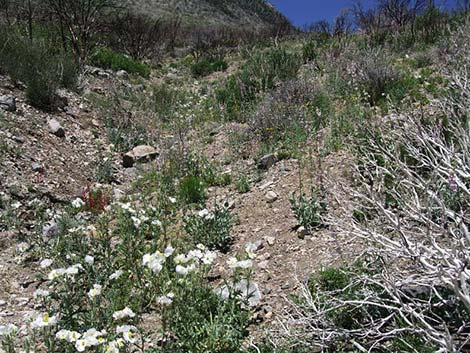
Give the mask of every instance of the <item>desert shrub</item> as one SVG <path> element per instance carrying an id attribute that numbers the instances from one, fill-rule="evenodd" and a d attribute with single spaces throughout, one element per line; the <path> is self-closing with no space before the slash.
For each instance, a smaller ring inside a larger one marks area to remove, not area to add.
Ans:
<path id="1" fill-rule="evenodd" d="M 308 62 L 315 61 L 318 57 L 319 56 L 318 51 L 319 50 L 317 41 L 309 40 L 303 45 L 302 50 L 302 55 L 303 61 L 307 63 Z"/>
<path id="2" fill-rule="evenodd" d="M 239 353 L 242 341 L 248 334 L 247 329 L 250 319 L 249 312 L 242 307 L 242 302 L 234 296 L 224 300 L 217 295 L 212 288 L 206 287 L 187 286 L 179 292 L 170 309 L 165 312 L 168 326 L 175 338 L 168 343 L 165 352 L 189 352 L 202 353 L 206 352 L 221 353 Z"/>
<path id="3" fill-rule="evenodd" d="M 257 52 L 251 55 L 238 73 L 229 77 L 224 86 L 219 88 L 216 93 L 217 98 L 220 104 L 222 104 L 229 118 L 240 118 L 244 107 L 248 107 L 256 98 L 259 93 L 265 92 L 274 88 L 276 83 L 280 81 L 285 81 L 296 76 L 301 64 L 301 58 L 296 54 L 291 53 L 283 48 L 275 48 L 265 52 Z"/>
<path id="4" fill-rule="evenodd" d="M 165 84 L 161 84 L 153 87 L 152 91 L 153 105 L 154 110 L 162 120 L 162 121 L 166 121 L 170 120 L 170 117 L 174 111 L 175 107 L 178 103 L 183 97 L 183 93 Z"/>
<path id="5" fill-rule="evenodd" d="M 375 50 L 371 50 L 358 58 L 358 79 L 360 87 L 367 93 L 368 102 L 372 105 L 378 105 L 385 97 L 395 82 L 397 82 L 400 78 L 399 72 L 394 68 L 390 58 L 380 49 Z"/>
<path id="6" fill-rule="evenodd" d="M 106 69 L 111 69 L 115 71 L 124 70 L 129 73 L 133 74 L 137 74 L 144 77 L 149 77 L 151 70 L 149 66 L 145 64 L 135 60 L 125 55 L 115 52 L 110 49 L 104 48 L 99 49 L 91 56 L 90 61 L 94 65 Z"/>
<path id="7" fill-rule="evenodd" d="M 323 219 L 327 210 L 327 206 L 323 191 L 313 189 L 309 195 L 302 193 L 297 197 L 290 198 L 290 201 L 294 214 L 300 225 L 309 231 L 313 230 L 323 225 Z"/>
<path id="8" fill-rule="evenodd" d="M 195 63 L 191 66 L 191 71 L 194 77 L 203 77 L 211 74 L 218 71 L 225 71 L 228 67 L 227 63 L 223 59 L 217 58 L 204 58 L 199 61 Z"/>
<path id="9" fill-rule="evenodd" d="M 230 231 L 233 224 L 233 217 L 230 213 L 229 210 L 222 206 L 216 204 L 213 213 L 205 209 L 195 214 L 187 216 L 184 223 L 185 230 L 195 246 L 200 243 L 211 249 L 216 249 L 222 251 L 227 251 L 231 243 L 232 239 L 230 235 Z"/>
<path id="10" fill-rule="evenodd" d="M 204 203 L 207 197 L 205 189 L 205 184 L 202 178 L 195 176 L 191 175 L 183 178 L 180 182 L 178 189 L 178 193 L 179 197 L 184 203 L 189 204 L 195 204 L 200 205 Z"/>
<path id="11" fill-rule="evenodd" d="M 3 45 L 0 51 L 0 63 L 2 70 L 12 78 L 12 80 L 22 82 L 26 84 L 26 98 L 30 104 L 40 109 L 48 111 L 55 109 L 59 103 L 56 92 L 58 88 L 63 87 L 71 89 L 75 88 L 77 82 L 78 70 L 72 58 L 62 54 L 51 51 L 49 47 L 43 42 L 36 41 L 32 43 L 27 39 L 15 34 L 12 30 L 2 29 L 0 33 Z"/>

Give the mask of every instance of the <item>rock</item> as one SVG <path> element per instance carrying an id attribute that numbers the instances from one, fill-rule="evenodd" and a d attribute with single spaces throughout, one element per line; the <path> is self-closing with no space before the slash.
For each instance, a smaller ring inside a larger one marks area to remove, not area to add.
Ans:
<path id="1" fill-rule="evenodd" d="M 270 154 L 263 156 L 258 162 L 258 168 L 266 170 L 270 168 L 275 164 L 278 162 L 278 157 L 274 154 Z"/>
<path id="2" fill-rule="evenodd" d="M 266 236 L 265 239 L 266 243 L 271 246 L 273 246 L 276 240 L 276 238 L 271 236 Z"/>
<path id="3" fill-rule="evenodd" d="M 25 138 L 20 136 L 14 136 L 13 139 L 15 142 L 22 144 L 25 142 Z"/>
<path id="4" fill-rule="evenodd" d="M 45 171 L 44 167 L 40 164 L 35 162 L 36 163 L 32 163 L 32 168 L 33 172 L 43 173 Z"/>
<path id="5" fill-rule="evenodd" d="M 57 235 L 58 235 L 59 231 L 58 225 L 54 222 L 51 223 L 46 225 L 43 228 L 42 234 L 44 239 L 49 239 Z"/>
<path id="6" fill-rule="evenodd" d="M 123 70 L 120 70 L 116 72 L 116 76 L 120 78 L 124 78 L 124 79 L 128 78 L 128 74 L 127 71 Z"/>
<path id="7" fill-rule="evenodd" d="M 234 199 L 230 198 L 226 199 L 223 203 L 223 206 L 227 208 L 229 210 L 233 210 L 235 207 L 235 203 Z"/>
<path id="8" fill-rule="evenodd" d="M 262 269 L 266 269 L 268 266 L 269 265 L 269 261 L 267 260 L 265 260 L 258 263 L 258 268 Z"/>
<path id="9" fill-rule="evenodd" d="M 301 239 L 305 239 L 306 237 L 310 235 L 310 233 L 304 226 L 300 226 L 297 230 L 298 237 Z"/>
<path id="10" fill-rule="evenodd" d="M 58 137 L 62 138 L 65 137 L 65 131 L 60 124 L 56 119 L 52 119 L 48 121 L 49 130 L 50 132 Z"/>
<path id="11" fill-rule="evenodd" d="M 12 112 L 16 111 L 16 98 L 13 96 L 0 96 L 0 109 L 2 109 L 6 111 Z"/>
<path id="12" fill-rule="evenodd" d="M 278 195 L 274 192 L 273 191 L 269 191 L 265 196 L 266 200 L 268 203 L 272 203 L 276 201 L 278 199 Z"/>
<path id="13" fill-rule="evenodd" d="M 148 161 L 153 159 L 157 157 L 159 153 L 154 147 L 147 145 L 141 145 L 136 147 L 132 150 L 123 155 L 123 168 L 129 168 L 133 167 L 136 162 Z"/>

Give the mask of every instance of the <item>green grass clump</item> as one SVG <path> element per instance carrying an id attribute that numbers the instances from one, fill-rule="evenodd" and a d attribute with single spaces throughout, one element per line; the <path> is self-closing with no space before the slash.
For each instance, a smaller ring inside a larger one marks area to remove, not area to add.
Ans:
<path id="1" fill-rule="evenodd" d="M 192 76 L 197 77 L 202 77 L 207 76 L 215 72 L 224 71 L 228 68 L 228 64 L 223 59 L 219 58 L 205 58 L 194 64 L 191 67 Z"/>
<path id="2" fill-rule="evenodd" d="M 133 74 L 137 74 L 143 77 L 149 77 L 151 72 L 151 68 L 147 65 L 143 63 L 137 61 L 123 54 L 117 53 L 110 49 L 105 48 L 101 48 L 94 53 L 91 57 L 91 63 L 96 66 L 106 69 L 111 69 L 115 71 L 124 70 L 129 73 Z"/>
<path id="3" fill-rule="evenodd" d="M 323 193 L 319 190 L 312 190 L 309 196 L 303 193 L 298 197 L 294 197 L 290 200 L 293 212 L 300 225 L 304 227 L 308 230 L 312 230 L 320 227 L 323 225 L 322 216 L 327 212 L 327 207 L 325 199 Z"/>
<path id="4" fill-rule="evenodd" d="M 180 200 L 189 205 L 194 204 L 200 205 L 204 203 L 207 197 L 205 188 L 205 184 L 203 180 L 199 177 L 195 176 L 187 176 L 180 181 L 178 192 Z"/>

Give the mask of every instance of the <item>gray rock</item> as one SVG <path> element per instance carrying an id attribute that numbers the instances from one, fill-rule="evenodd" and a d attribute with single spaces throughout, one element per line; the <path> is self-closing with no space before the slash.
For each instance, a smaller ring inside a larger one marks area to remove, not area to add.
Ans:
<path id="1" fill-rule="evenodd" d="M 133 167 L 136 162 L 140 162 L 149 161 L 156 158 L 159 154 L 158 150 L 151 146 L 145 145 L 141 145 L 136 147 L 132 150 L 123 155 L 123 168 L 129 168 Z"/>
<path id="2" fill-rule="evenodd" d="M 65 137 L 65 131 L 62 127 L 60 123 L 55 119 L 50 119 L 48 122 L 49 130 L 50 132 L 58 137 L 62 137 L 61 138 Z"/>
<path id="3" fill-rule="evenodd" d="M 127 71 L 123 70 L 120 70 L 116 72 L 116 76 L 120 78 L 124 78 L 124 79 L 128 78 L 128 74 Z"/>
<path id="4" fill-rule="evenodd" d="M 310 235 L 310 234 L 309 230 L 304 227 L 305 226 L 300 226 L 297 230 L 298 237 L 301 239 L 304 239 Z"/>
<path id="5" fill-rule="evenodd" d="M 15 142 L 22 144 L 25 142 L 25 138 L 20 136 L 14 136 L 13 139 Z"/>
<path id="6" fill-rule="evenodd" d="M 278 162 L 278 157 L 274 154 L 270 154 L 263 156 L 258 162 L 258 168 L 266 170 L 270 168 L 275 164 Z"/>
<path id="7" fill-rule="evenodd" d="M 10 96 L 2 95 L 4 96 L 0 96 L 0 109 L 2 109 L 6 111 L 12 112 L 16 111 L 16 99 L 14 96 Z"/>
<path id="8" fill-rule="evenodd" d="M 273 191 L 269 191 L 265 196 L 266 200 L 268 203 L 272 203 L 276 201 L 278 199 L 278 195 Z"/>
<path id="9" fill-rule="evenodd" d="M 32 164 L 32 169 L 34 172 L 38 172 L 40 173 L 44 172 L 44 167 L 40 164 L 35 162 L 33 163 Z"/>
<path id="10" fill-rule="evenodd" d="M 51 222 L 43 227 L 43 229 L 42 234 L 44 239 L 49 239 L 57 235 L 58 235 L 59 231 L 58 225 L 54 222 Z"/>
<path id="11" fill-rule="evenodd" d="M 275 244 L 276 238 L 272 236 L 266 236 L 265 239 L 266 243 L 271 246 Z"/>

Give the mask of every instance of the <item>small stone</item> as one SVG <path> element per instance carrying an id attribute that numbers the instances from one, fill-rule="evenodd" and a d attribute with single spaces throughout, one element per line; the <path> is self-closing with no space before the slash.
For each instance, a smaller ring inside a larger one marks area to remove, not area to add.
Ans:
<path id="1" fill-rule="evenodd" d="M 120 78 L 124 78 L 124 79 L 128 78 L 128 74 L 127 71 L 123 70 L 120 70 L 116 72 L 116 76 Z"/>
<path id="2" fill-rule="evenodd" d="M 2 306 L 6 306 L 7 302 L 3 300 L 0 300 L 0 308 Z"/>
<path id="3" fill-rule="evenodd" d="M 33 172 L 43 173 L 45 171 L 44 167 L 40 164 L 35 162 L 36 163 L 32 163 L 32 168 Z"/>
<path id="4" fill-rule="evenodd" d="M 58 235 L 59 231 L 58 225 L 54 222 L 51 223 L 46 225 L 43 229 L 42 234 L 45 239 L 49 239 L 57 235 Z"/>
<path id="5" fill-rule="evenodd" d="M 157 149 L 151 146 L 147 145 L 140 145 L 123 155 L 123 168 L 129 168 L 133 167 L 136 162 L 148 161 L 156 158 L 159 153 Z"/>
<path id="6" fill-rule="evenodd" d="M 281 287 L 282 290 L 286 290 L 290 288 L 291 287 L 290 283 L 286 282 L 287 283 L 284 283 Z"/>
<path id="7" fill-rule="evenodd" d="M 269 191 L 265 196 L 266 200 L 268 203 L 272 203 L 276 201 L 278 199 L 278 195 L 274 192 L 273 191 Z"/>
<path id="8" fill-rule="evenodd" d="M 25 142 L 25 138 L 20 136 L 14 136 L 13 139 L 15 142 L 22 144 Z"/>
<path id="9" fill-rule="evenodd" d="M 13 96 L 8 96 L 2 95 L 4 96 L 0 96 L 0 109 L 2 109 L 6 111 L 12 112 L 16 111 L 16 98 Z"/>
<path id="10" fill-rule="evenodd" d="M 271 236 L 266 236 L 265 239 L 266 243 L 271 246 L 273 246 L 275 244 L 276 238 Z"/>
<path id="11" fill-rule="evenodd" d="M 229 198 L 225 200 L 223 204 L 225 208 L 226 207 L 229 210 L 233 210 L 235 207 L 235 201 L 231 198 Z"/>
<path id="12" fill-rule="evenodd" d="M 62 138 L 65 137 L 65 131 L 60 124 L 56 119 L 52 119 L 48 121 L 49 129 L 50 132 L 58 137 Z"/>
<path id="13" fill-rule="evenodd" d="M 265 260 L 266 261 L 262 261 L 258 263 L 258 267 L 261 269 L 266 269 L 268 267 L 269 263 L 269 261 Z"/>
<path id="14" fill-rule="evenodd" d="M 305 239 L 310 233 L 304 226 L 300 226 L 297 230 L 298 237 L 301 239 Z"/>
<path id="15" fill-rule="evenodd" d="M 266 170 L 270 168 L 276 163 L 278 162 L 278 157 L 274 154 L 270 154 L 263 156 L 258 162 L 258 168 Z"/>

